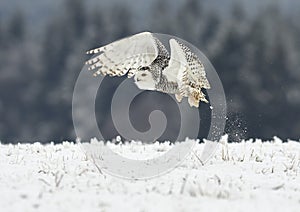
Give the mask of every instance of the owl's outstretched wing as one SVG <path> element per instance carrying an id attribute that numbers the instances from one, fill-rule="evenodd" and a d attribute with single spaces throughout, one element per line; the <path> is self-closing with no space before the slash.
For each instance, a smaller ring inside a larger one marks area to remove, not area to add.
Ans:
<path id="1" fill-rule="evenodd" d="M 202 88 L 209 89 L 210 85 L 207 79 L 203 63 L 200 60 L 189 48 L 180 42 L 174 39 L 170 39 L 171 56 L 168 67 L 165 72 L 166 75 L 172 75 L 176 78 L 178 85 L 179 93 L 178 95 L 182 96 L 189 97 L 189 101 L 193 101 L 193 106 L 198 106 L 199 101 L 207 102 L 204 95 L 201 90 Z"/>
<path id="2" fill-rule="evenodd" d="M 156 38 L 149 32 L 143 32 L 114 42 L 99 48 L 94 49 L 87 52 L 87 54 L 100 54 L 85 62 L 90 65 L 88 69 L 94 71 L 94 76 L 100 75 L 119 76 L 124 76 L 128 71 L 128 77 L 132 77 L 136 71 L 140 67 L 149 66 L 155 59 L 159 54 L 157 46 Z"/>

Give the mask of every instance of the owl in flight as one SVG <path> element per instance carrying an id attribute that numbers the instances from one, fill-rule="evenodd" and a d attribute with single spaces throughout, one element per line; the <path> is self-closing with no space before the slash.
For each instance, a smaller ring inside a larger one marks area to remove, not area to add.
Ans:
<path id="1" fill-rule="evenodd" d="M 117 76 L 122 76 L 126 74 L 128 78 L 134 77 L 134 81 L 138 88 L 145 90 L 153 90 L 173 94 L 180 103 L 183 97 L 187 97 L 190 106 L 199 107 L 199 102 L 202 101 L 208 103 L 201 89 L 209 89 L 210 85 L 206 77 L 204 66 L 198 57 L 186 46 L 177 40 L 173 38 L 169 40 L 171 56 L 163 44 L 150 32 L 143 32 L 114 42 L 99 48 L 88 51 L 87 54 L 98 54 L 86 62 L 88 69 L 94 71 L 94 76 L 102 75 Z"/>

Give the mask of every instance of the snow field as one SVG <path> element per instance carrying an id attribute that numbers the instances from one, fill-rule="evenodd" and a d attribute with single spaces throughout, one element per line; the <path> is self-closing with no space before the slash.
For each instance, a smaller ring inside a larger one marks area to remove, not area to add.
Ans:
<path id="1" fill-rule="evenodd" d="M 171 172 L 160 177 L 147 180 L 126 180 L 113 177 L 104 173 L 100 173 L 98 168 L 86 156 L 78 144 L 67 142 L 55 145 L 53 144 L 43 145 L 39 143 L 10 145 L 0 144 L 0 211 L 154 211 L 265 211 L 300 211 L 300 143 L 295 141 L 282 142 L 279 138 L 275 137 L 272 141 L 264 142 L 258 139 L 246 141 L 239 143 L 227 143 L 226 137 L 221 140 L 215 155 L 203 166 L 197 157 L 202 151 L 204 144 L 197 144 L 188 158 Z M 115 151 L 127 157 L 138 159 L 140 154 L 147 158 L 158 156 L 173 147 L 169 143 L 145 145 L 137 142 L 122 144 L 107 144 Z"/>

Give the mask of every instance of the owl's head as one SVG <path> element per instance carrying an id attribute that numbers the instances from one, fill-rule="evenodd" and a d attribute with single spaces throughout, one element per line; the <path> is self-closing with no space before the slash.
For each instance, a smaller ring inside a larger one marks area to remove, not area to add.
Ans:
<path id="1" fill-rule="evenodd" d="M 151 72 L 150 71 L 150 67 L 142 67 L 138 69 L 138 70 L 135 74 L 134 78 L 135 82 L 138 87 L 139 88 L 145 90 L 155 90 L 155 80 L 154 80 Z"/>

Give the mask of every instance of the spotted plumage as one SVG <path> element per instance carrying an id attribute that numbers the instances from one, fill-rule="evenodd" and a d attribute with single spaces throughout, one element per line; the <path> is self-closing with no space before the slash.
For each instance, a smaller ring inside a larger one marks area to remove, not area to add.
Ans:
<path id="1" fill-rule="evenodd" d="M 150 90 L 154 90 L 167 93 L 175 94 L 176 99 L 180 102 L 183 97 L 188 97 L 188 101 L 191 106 L 198 107 L 200 101 L 208 102 L 204 94 L 201 89 L 209 89 L 210 85 L 206 77 L 204 66 L 200 60 L 189 48 L 179 41 L 175 39 L 170 39 L 169 41 L 171 52 L 170 56 L 164 45 L 152 34 L 148 32 L 143 32 L 96 49 L 86 52 L 89 54 L 98 54 L 85 63 L 89 65 L 88 69 L 94 71 L 94 76 L 100 75 L 118 76 L 122 76 L 126 74 L 129 78 L 134 77 L 135 84 L 141 89 Z"/>

